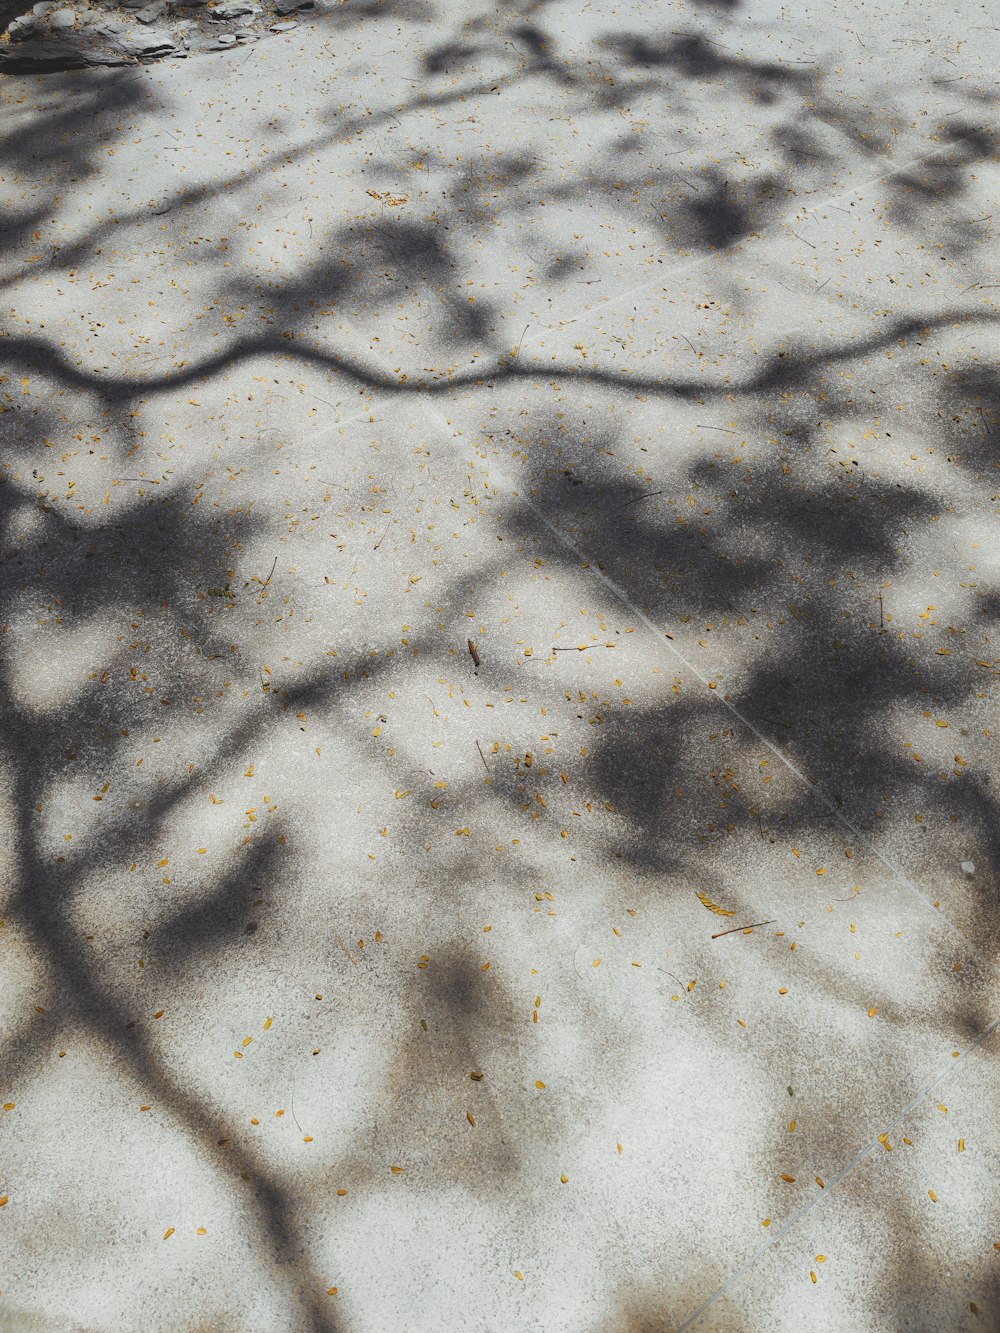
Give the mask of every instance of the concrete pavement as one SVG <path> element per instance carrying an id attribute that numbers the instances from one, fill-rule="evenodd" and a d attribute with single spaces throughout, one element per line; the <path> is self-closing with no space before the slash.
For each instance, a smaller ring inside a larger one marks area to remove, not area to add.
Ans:
<path id="1" fill-rule="evenodd" d="M 986 6 L 766 5 L 362 5 L 349 0 L 258 46 L 153 65 L 4 79 L 0 667 L 2 673 L 0 973 L 0 1327 L 87 1330 L 862 1330 L 999 1328 L 997 685 L 997 30 Z"/>

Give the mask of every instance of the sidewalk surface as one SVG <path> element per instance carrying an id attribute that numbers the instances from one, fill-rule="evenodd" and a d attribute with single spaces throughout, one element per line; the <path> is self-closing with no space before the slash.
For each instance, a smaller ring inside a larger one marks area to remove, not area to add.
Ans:
<path id="1" fill-rule="evenodd" d="M 254 46 L 152 65 L 5 78 L 0 85 L 0 330 L 0 1328 L 10 1330 L 420 1331 L 847 1333 L 1000 1329 L 1000 823 L 1000 341 L 998 19 L 988 3 L 446 3 L 345 0 Z"/>

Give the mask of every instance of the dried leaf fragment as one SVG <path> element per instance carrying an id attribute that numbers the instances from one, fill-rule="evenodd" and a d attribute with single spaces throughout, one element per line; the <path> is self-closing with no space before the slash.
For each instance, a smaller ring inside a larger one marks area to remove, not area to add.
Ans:
<path id="1" fill-rule="evenodd" d="M 736 914 L 734 910 L 725 909 L 716 903 L 704 892 L 698 891 L 696 895 L 697 897 L 707 909 L 715 914 L 722 916 L 730 917 Z"/>

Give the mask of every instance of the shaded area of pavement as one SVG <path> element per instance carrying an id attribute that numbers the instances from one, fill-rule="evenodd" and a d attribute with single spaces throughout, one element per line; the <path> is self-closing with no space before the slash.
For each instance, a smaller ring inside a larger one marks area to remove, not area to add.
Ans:
<path id="1" fill-rule="evenodd" d="M 0 495 L 3 889 L 3 1316 L 12 1327 L 261 1329 L 983 1327 L 1000 1321 L 993 1078 L 997 988 L 997 355 L 995 29 L 970 5 L 967 39 L 915 7 L 801 12 L 722 5 L 636 6 L 611 18 L 553 3 L 482 8 L 347 3 L 237 58 L 4 81 L 4 292 Z"/>

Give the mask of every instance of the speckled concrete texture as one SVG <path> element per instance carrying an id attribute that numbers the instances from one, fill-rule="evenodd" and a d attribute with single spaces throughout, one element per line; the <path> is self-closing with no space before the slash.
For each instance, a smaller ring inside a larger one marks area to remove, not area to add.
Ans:
<path id="1" fill-rule="evenodd" d="M 1000 1329 L 998 678 L 1000 455 L 997 25 L 989 6 L 731 3 L 442 5 L 345 0 L 269 42 L 196 60 L 2 79 L 0 376 L 0 1329 L 265 1333 L 762 1331 Z"/>

